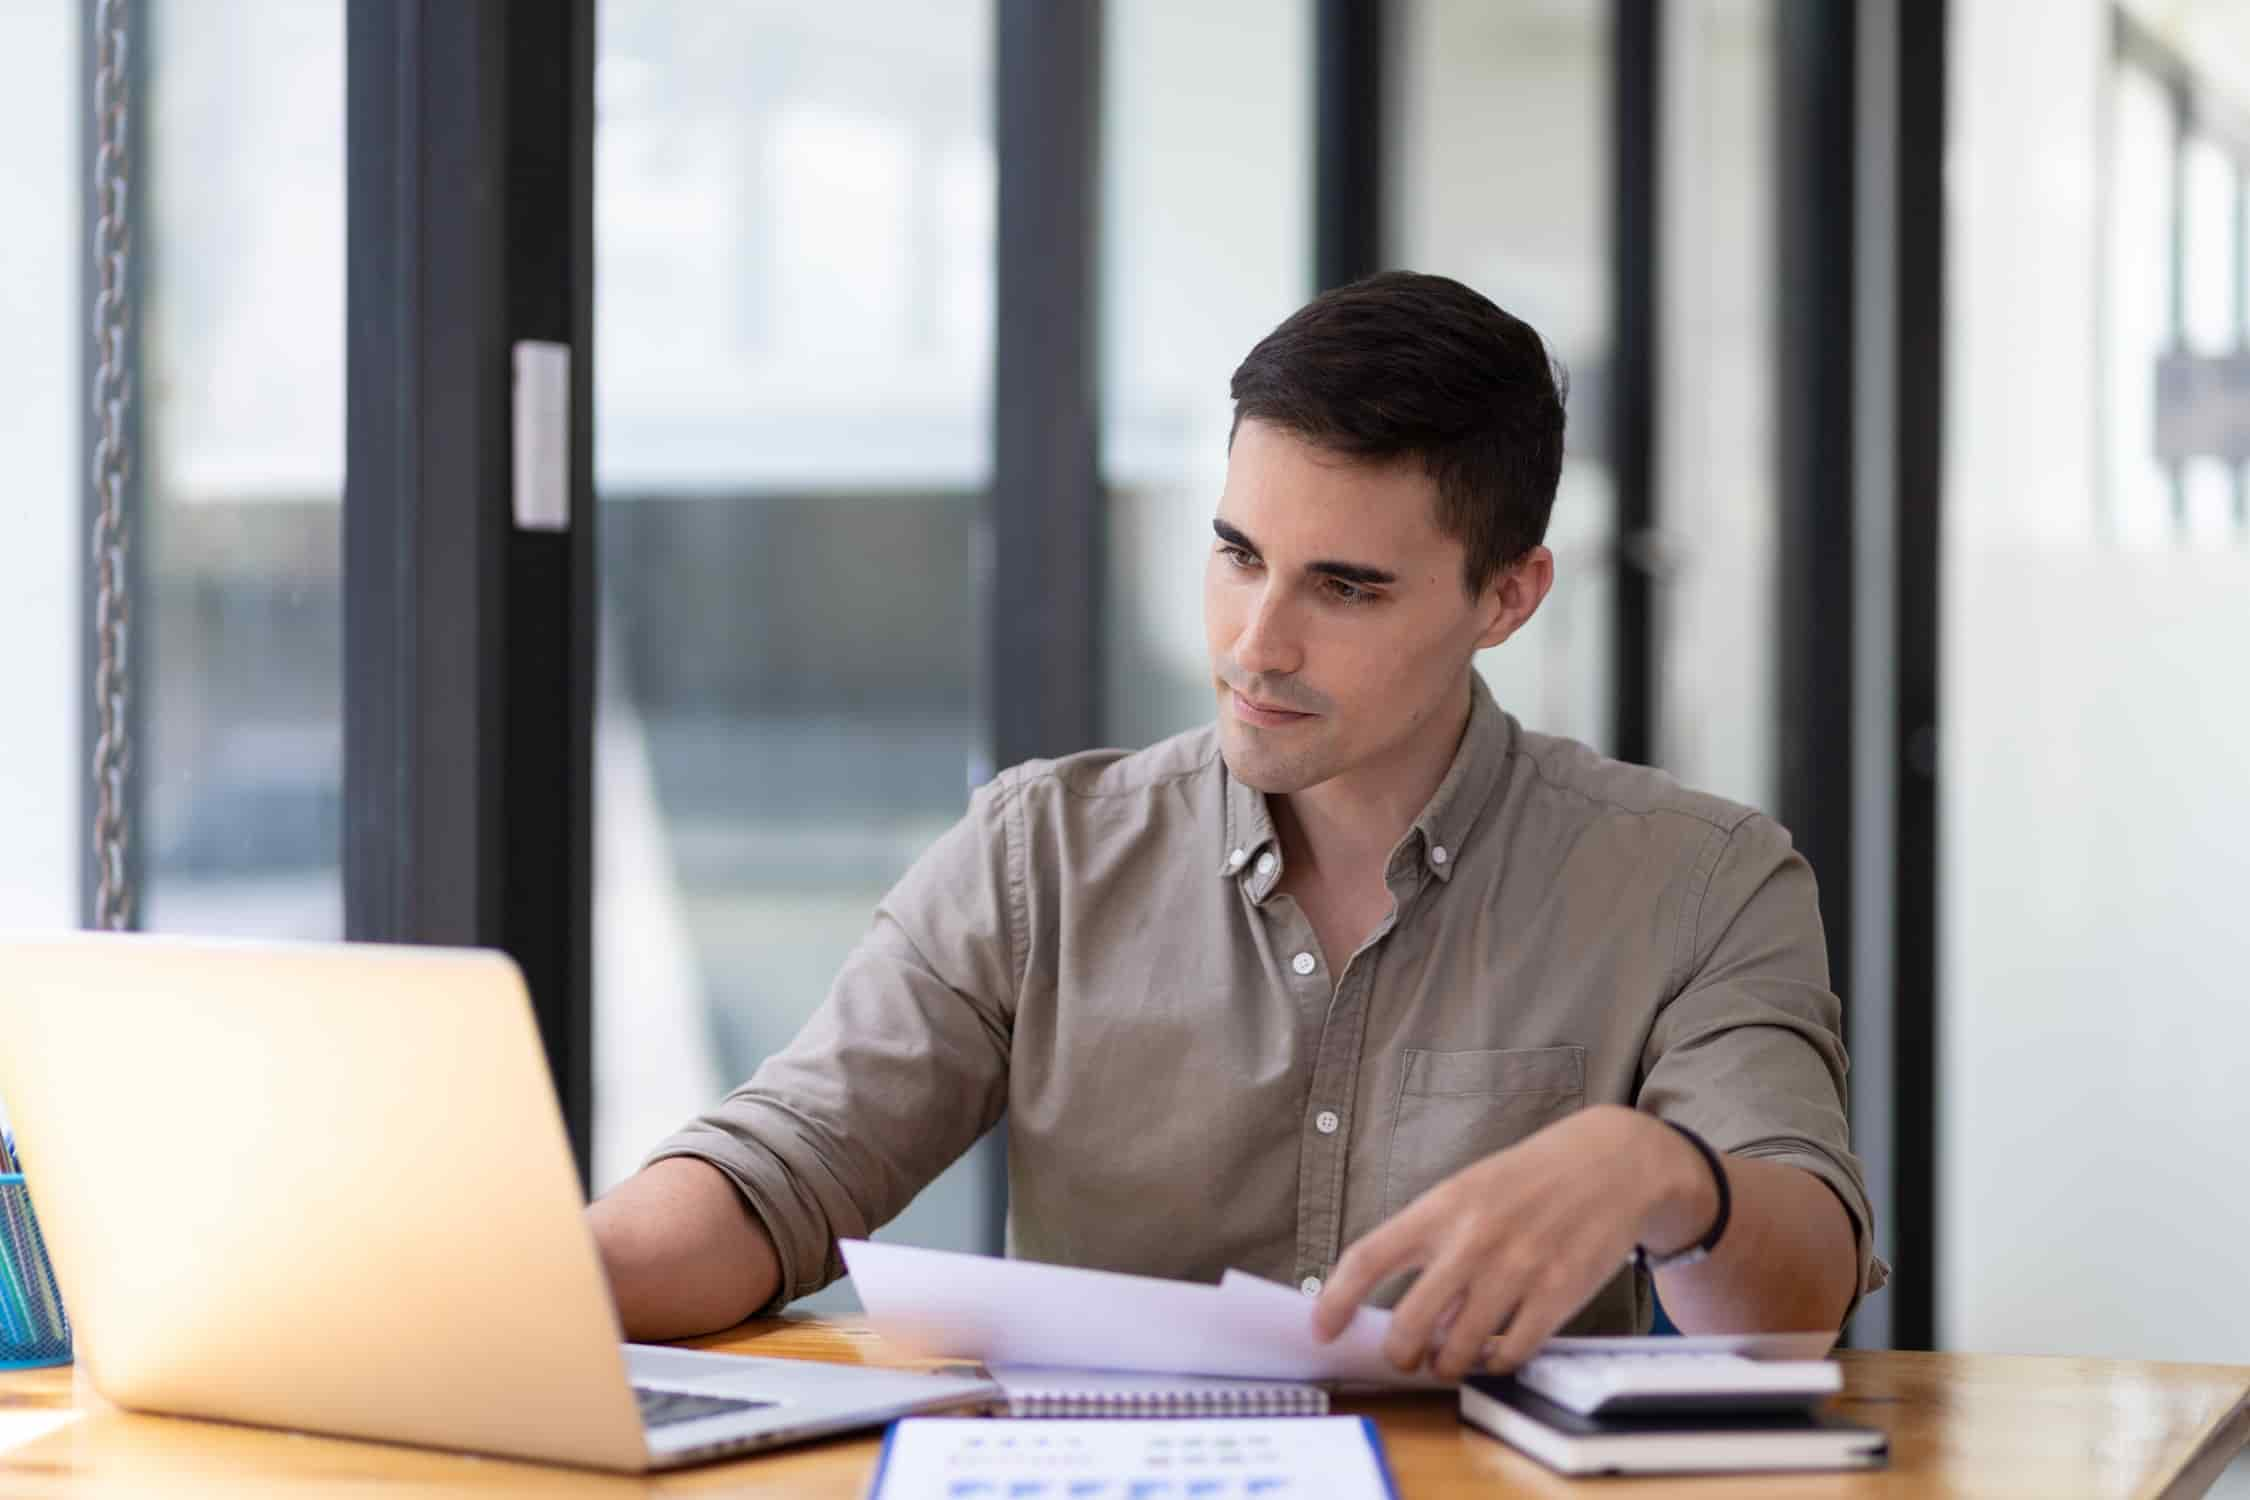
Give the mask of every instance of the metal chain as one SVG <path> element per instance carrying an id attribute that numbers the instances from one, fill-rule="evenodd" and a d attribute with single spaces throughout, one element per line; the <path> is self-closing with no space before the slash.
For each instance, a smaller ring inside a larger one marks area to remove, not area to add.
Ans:
<path id="1" fill-rule="evenodd" d="M 130 472 L 128 413 L 132 397 L 127 350 L 127 269 L 130 244 L 127 140 L 128 118 L 126 0 L 96 0 L 94 98 L 97 145 L 94 166 L 95 223 L 93 249 L 96 284 L 92 327 L 96 356 L 91 400 L 98 433 L 92 460 L 92 480 L 98 507 L 92 542 L 96 579 L 95 628 L 97 655 L 94 684 L 98 729 L 92 764 L 95 800 L 93 848 L 98 874 L 95 926 L 120 931 L 131 925 L 133 897 L 128 878 L 127 780 L 131 765 L 127 718 L 129 617 L 126 576 L 125 496 Z"/>

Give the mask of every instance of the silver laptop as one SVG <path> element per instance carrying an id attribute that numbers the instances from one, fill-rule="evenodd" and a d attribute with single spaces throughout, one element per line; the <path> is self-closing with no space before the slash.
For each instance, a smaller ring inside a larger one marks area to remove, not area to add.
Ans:
<path id="1" fill-rule="evenodd" d="M 131 1408 L 631 1471 L 669 1467 L 984 1401 L 997 1392 L 979 1380 L 622 1344 L 523 983 L 507 957 L 471 951 L 74 935 L 0 941 L 0 1100 L 11 1119 L 84 1365 L 103 1396 Z"/>

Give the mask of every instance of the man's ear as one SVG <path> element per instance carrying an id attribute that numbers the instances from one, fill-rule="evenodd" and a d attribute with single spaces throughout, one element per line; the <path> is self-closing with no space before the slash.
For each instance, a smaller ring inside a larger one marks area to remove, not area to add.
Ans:
<path id="1" fill-rule="evenodd" d="M 1487 624 L 1475 643 L 1479 650 L 1502 644 L 1531 620 L 1550 591 L 1554 580 L 1554 559 L 1550 548 L 1536 544 L 1518 559 L 1500 570 L 1486 586 L 1479 603 L 1486 613 Z"/>

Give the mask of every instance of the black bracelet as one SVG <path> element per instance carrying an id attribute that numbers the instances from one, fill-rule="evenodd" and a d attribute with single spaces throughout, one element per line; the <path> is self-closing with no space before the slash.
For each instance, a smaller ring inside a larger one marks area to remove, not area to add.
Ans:
<path id="1" fill-rule="evenodd" d="M 1703 1157 L 1711 1172 L 1717 1191 L 1718 1207 L 1712 1226 L 1699 1241 L 1683 1249 L 1667 1254 L 1652 1254 L 1636 1244 L 1632 1262 L 1640 1271 L 1647 1272 L 1672 1266 L 1693 1264 L 1704 1259 L 1715 1249 L 1728 1225 L 1731 1214 L 1731 1191 L 1728 1178 L 1718 1153 L 1695 1132 L 1670 1120 L 1662 1120 L 1664 1124 L 1676 1131 Z"/>

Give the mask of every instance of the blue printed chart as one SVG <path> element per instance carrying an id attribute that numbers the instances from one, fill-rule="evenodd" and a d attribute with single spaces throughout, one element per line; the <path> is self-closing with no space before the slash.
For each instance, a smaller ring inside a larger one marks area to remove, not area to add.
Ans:
<path id="1" fill-rule="evenodd" d="M 873 1500 L 1253 1500 L 1308 1500 L 1314 1496 L 1346 1500 L 1386 1500 L 1392 1493 L 1374 1429 L 1356 1416 L 1270 1419 L 1058 1420 L 912 1419 L 897 1424 L 885 1448 Z"/>

